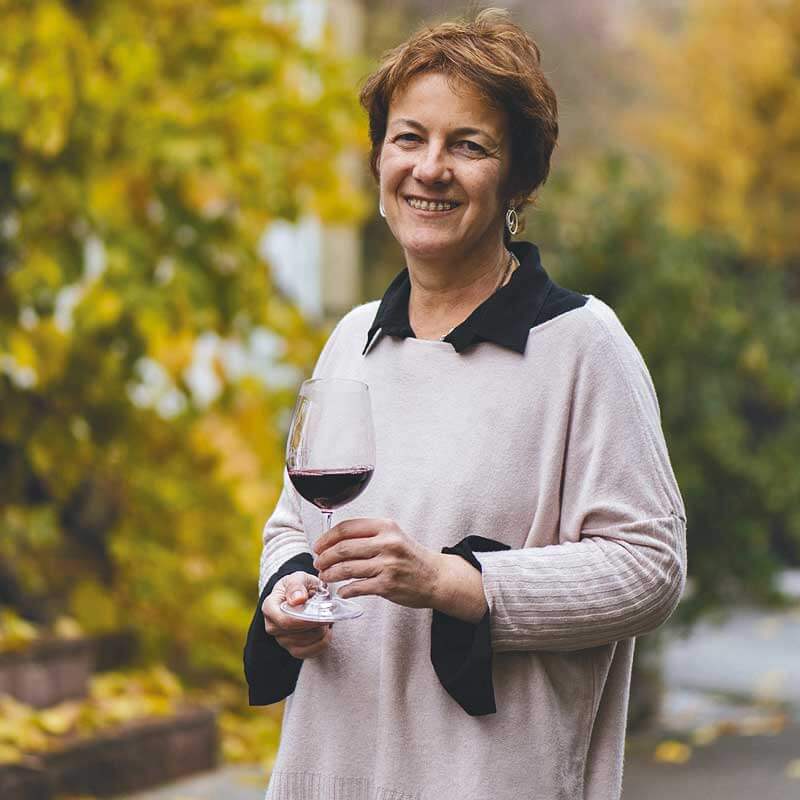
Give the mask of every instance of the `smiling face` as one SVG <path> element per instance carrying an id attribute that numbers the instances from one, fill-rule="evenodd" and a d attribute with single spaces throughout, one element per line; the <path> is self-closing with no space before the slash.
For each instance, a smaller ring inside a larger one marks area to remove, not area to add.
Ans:
<path id="1" fill-rule="evenodd" d="M 389 226 L 410 261 L 424 261 L 493 258 L 502 246 L 503 221 L 506 209 L 503 193 L 510 167 L 510 151 L 505 113 L 493 107 L 472 88 L 462 84 L 452 87 L 446 76 L 439 73 L 425 73 L 413 79 L 390 103 L 386 133 L 378 162 L 381 199 Z"/>

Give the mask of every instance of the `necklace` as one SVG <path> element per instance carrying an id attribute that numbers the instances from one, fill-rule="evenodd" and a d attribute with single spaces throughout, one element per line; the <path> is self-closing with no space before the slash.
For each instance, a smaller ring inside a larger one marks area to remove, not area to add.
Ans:
<path id="1" fill-rule="evenodd" d="M 509 258 L 503 271 L 500 279 L 493 291 L 492 295 L 496 293 L 500 288 L 506 284 L 512 272 L 519 266 L 519 262 L 514 254 L 509 251 Z M 439 337 L 439 341 L 444 341 L 460 323 L 458 323 L 441 336 Z"/>

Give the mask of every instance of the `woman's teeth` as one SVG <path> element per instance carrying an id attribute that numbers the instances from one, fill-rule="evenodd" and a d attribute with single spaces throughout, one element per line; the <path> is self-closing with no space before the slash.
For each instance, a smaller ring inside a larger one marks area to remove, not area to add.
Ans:
<path id="1" fill-rule="evenodd" d="M 443 201 L 430 201 L 413 198 L 407 198 L 407 201 L 410 206 L 416 209 L 426 211 L 449 211 L 456 207 L 459 203 Z"/>

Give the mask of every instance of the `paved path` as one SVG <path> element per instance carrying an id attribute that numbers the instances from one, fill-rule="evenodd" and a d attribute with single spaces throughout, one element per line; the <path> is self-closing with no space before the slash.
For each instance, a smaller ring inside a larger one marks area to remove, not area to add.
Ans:
<path id="1" fill-rule="evenodd" d="M 688 639 L 673 639 L 666 648 L 664 661 L 665 679 L 668 686 L 787 702 L 800 708 L 800 606 L 793 611 L 780 613 L 746 610 L 739 611 L 720 624 L 706 622 L 696 625 Z"/>
<path id="2" fill-rule="evenodd" d="M 126 800 L 263 800 L 267 783 L 267 774 L 257 766 L 231 766 L 213 772 L 192 777 L 159 789 L 126 798 Z"/>
<path id="3" fill-rule="evenodd" d="M 800 800 L 800 727 L 796 724 L 775 735 L 725 735 L 701 749 L 694 748 L 691 758 L 684 764 L 656 763 L 649 754 L 630 755 L 627 760 L 623 785 L 623 800 Z"/>
<path id="4" fill-rule="evenodd" d="M 687 638 L 669 637 L 665 653 L 665 680 L 667 691 L 659 738 L 632 740 L 626 760 L 623 800 L 800 800 L 800 606 L 780 613 L 743 609 L 716 624 L 703 623 L 695 627 Z M 267 776 L 257 767 L 227 767 L 211 774 L 199 776 L 126 800 L 263 800 Z M 656 746 L 667 739 L 680 743 L 667 746 L 666 758 L 689 758 L 683 763 L 662 763 L 653 758 Z M 800 573 L 792 574 L 792 586 L 800 597 Z"/>

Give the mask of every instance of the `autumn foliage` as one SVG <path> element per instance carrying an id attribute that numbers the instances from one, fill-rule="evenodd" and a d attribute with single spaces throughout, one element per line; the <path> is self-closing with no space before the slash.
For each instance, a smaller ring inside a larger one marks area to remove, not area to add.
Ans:
<path id="1" fill-rule="evenodd" d="M 0 599 L 43 621 L 70 613 L 88 630 L 133 625 L 148 647 L 188 674 L 240 676 L 242 639 L 255 603 L 261 525 L 276 499 L 282 466 L 282 429 L 297 380 L 312 362 L 323 339 L 273 287 L 256 247 L 269 221 L 309 212 L 337 221 L 356 218 L 362 201 L 336 169 L 341 149 L 361 136 L 352 76 L 328 49 L 303 45 L 284 3 L 202 0 L 0 2 L 0 284 Z"/>
<path id="2" fill-rule="evenodd" d="M 563 168 L 543 194 L 541 211 L 532 221 L 558 279 L 611 302 L 643 353 L 657 388 L 670 454 L 687 507 L 690 590 L 680 611 L 685 618 L 747 600 L 776 600 L 773 578 L 785 564 L 800 564 L 800 474 L 795 463 L 800 444 L 800 254 L 797 237 L 800 191 L 800 2 L 796 0 L 691 0 L 671 25 L 632 22 L 631 43 L 637 48 L 638 68 L 627 78 L 634 101 L 619 111 L 621 150 L 582 169 Z"/>

